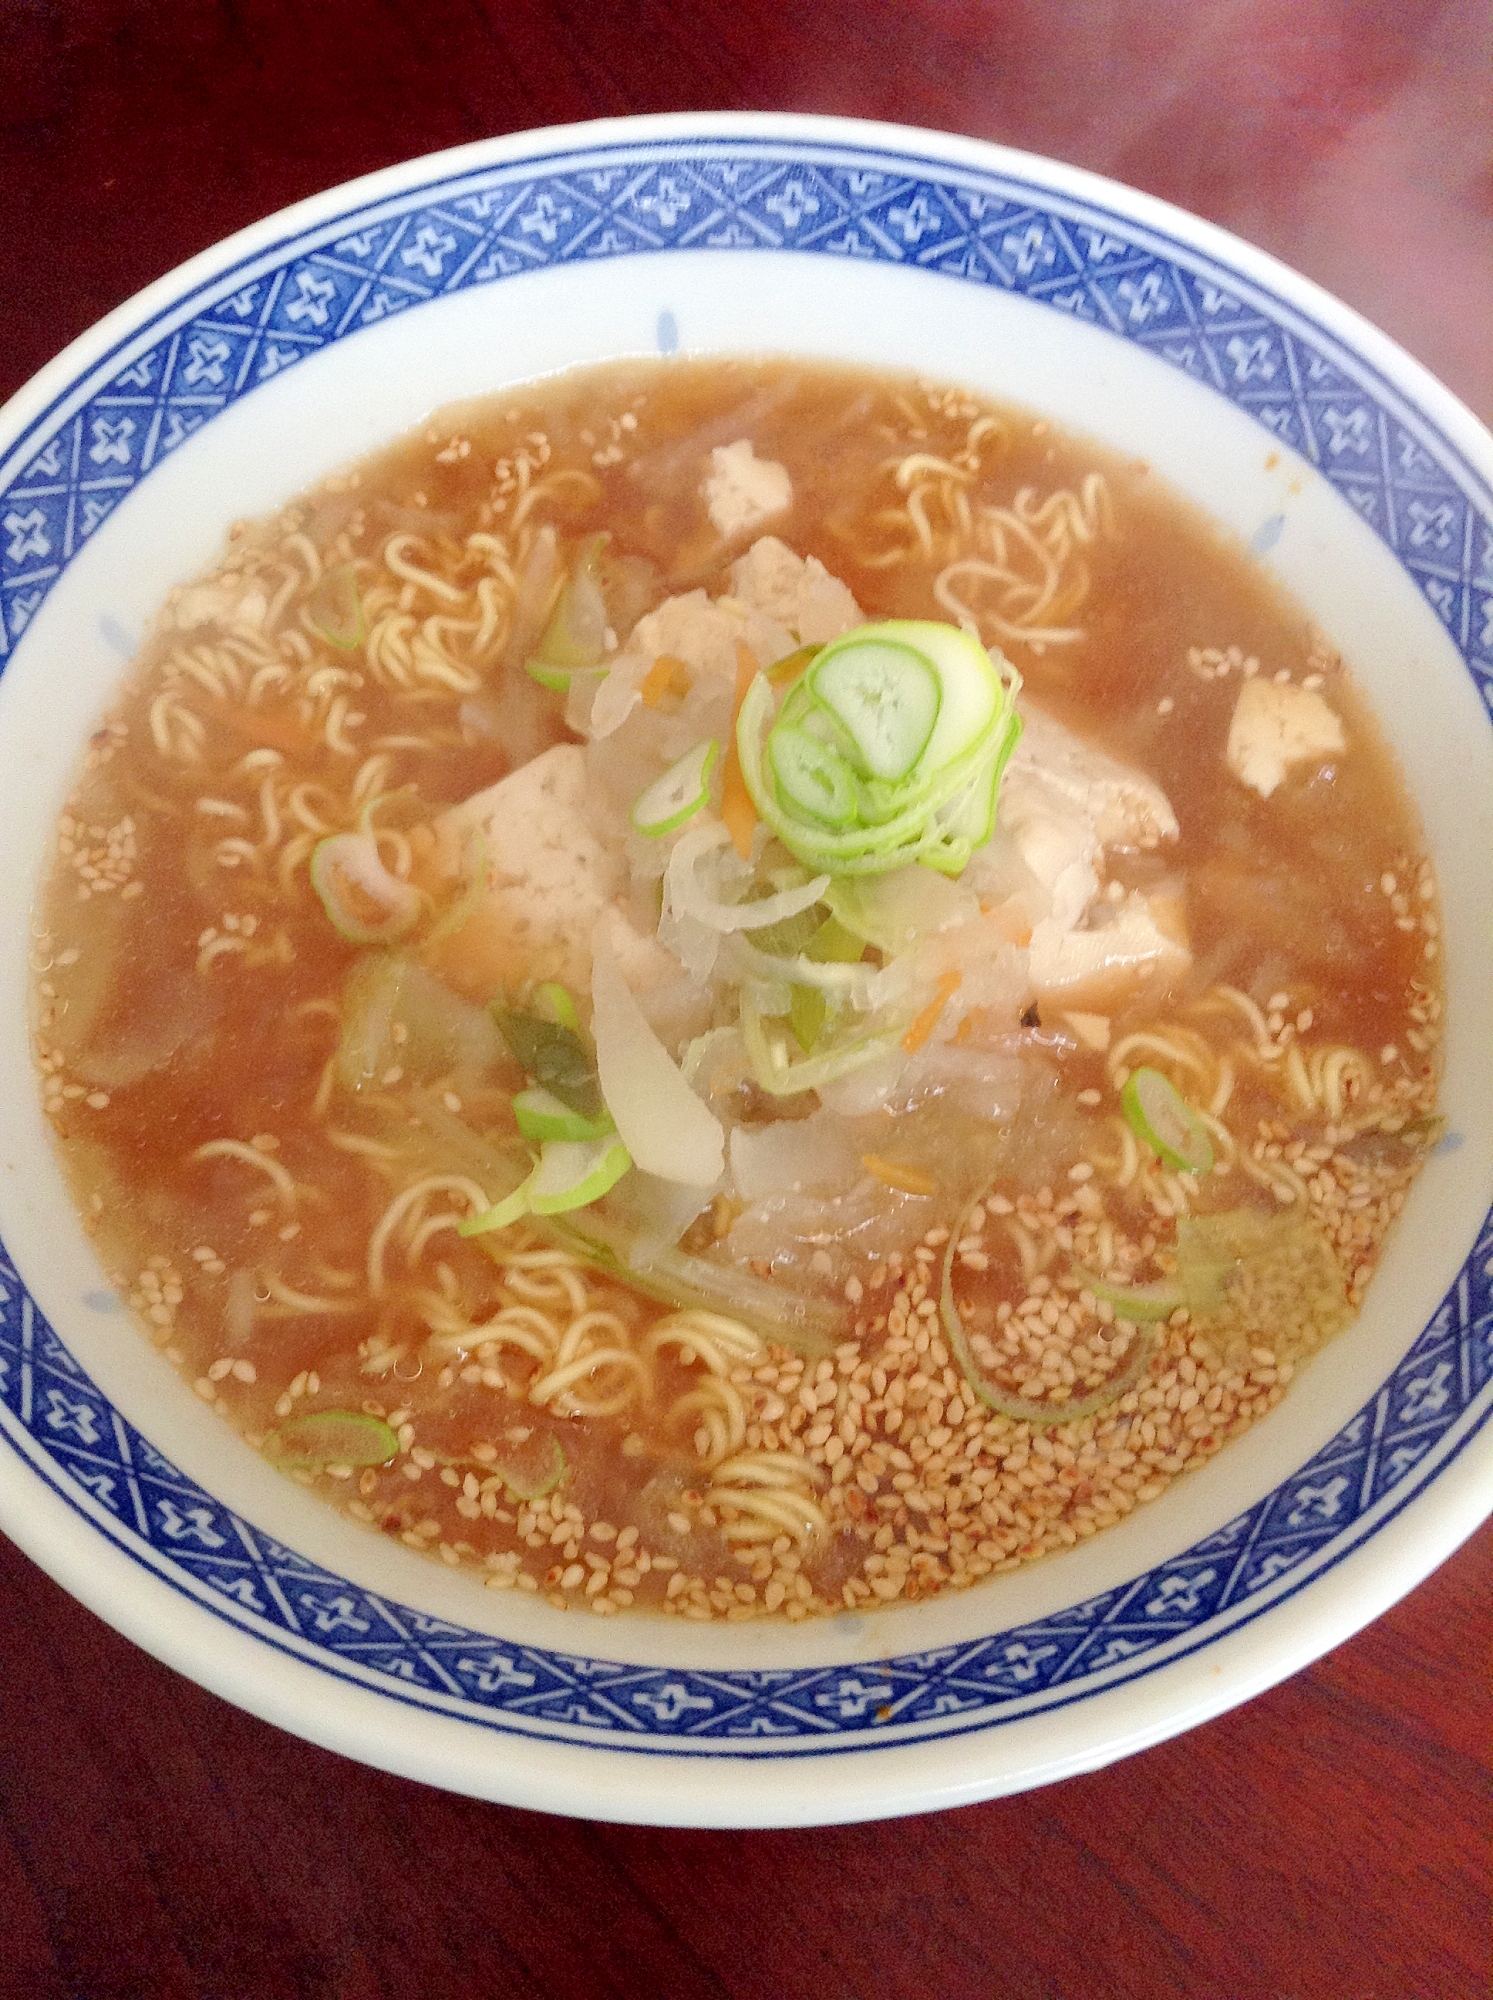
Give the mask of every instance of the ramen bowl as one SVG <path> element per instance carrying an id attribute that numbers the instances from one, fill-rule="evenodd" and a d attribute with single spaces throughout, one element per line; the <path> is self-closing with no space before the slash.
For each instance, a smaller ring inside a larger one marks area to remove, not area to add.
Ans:
<path id="1" fill-rule="evenodd" d="M 1244 1701 L 1346 1638 L 1424 1577 L 1492 1505 L 1493 934 L 1485 865 L 1493 817 L 1493 438 L 1416 363 L 1340 304 L 1248 246 L 1145 196 L 1064 166 L 945 135 L 824 119 L 743 115 L 643 118 L 518 136 L 411 163 L 296 206 L 195 259 L 110 316 L 41 373 L 0 415 L 0 836 L 8 864 L 0 890 L 0 1526 L 75 1596 L 169 1665 L 281 1727 L 379 1766 L 480 1797 L 591 1817 L 661 1823 L 768 1825 L 866 1818 L 975 1801 L 1101 1766 Z M 1103 1535 L 1021 1571 L 918 1604 L 794 1625 L 587 1617 L 477 1584 L 335 1514 L 243 1445 L 131 1326 L 76 1217 L 46 1133 L 25 1021 L 36 892 L 73 765 L 165 592 L 210 564 L 232 521 L 267 511 L 440 406 L 579 364 L 678 352 L 786 354 L 911 371 L 1027 406 L 1152 466 L 1278 578 L 1343 653 L 1397 748 L 1440 875 L 1446 941 L 1445 1138 L 1423 1169 L 1361 1316 L 1266 1421 Z"/>

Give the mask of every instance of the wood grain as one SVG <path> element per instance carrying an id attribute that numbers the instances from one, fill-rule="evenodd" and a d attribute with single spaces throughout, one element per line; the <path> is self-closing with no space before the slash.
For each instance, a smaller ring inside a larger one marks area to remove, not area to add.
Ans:
<path id="1" fill-rule="evenodd" d="M 1390 1615 L 1313 1668 L 1226 1718 L 1109 1770 L 1025 1797 L 931 1818 L 810 1833 L 678 1833 L 585 1826 L 451 1798 L 299 1744 L 172 1675 L 86 1613 L 0 1543 L 0 1988 L 5 2000 L 445 2000 L 653 1995 L 683 2000 L 1476 2000 L 1487 1992 L 1490 1533 L 1486 1529 Z M 816 109 L 934 124 L 1028 146 L 1122 175 L 1273 247 L 1382 320 L 1485 413 L 1493 415 L 1493 16 L 1482 0 L 1047 0 L 862 0 L 854 6 L 748 0 L 349 0 L 336 7 L 272 0 L 10 0 L 0 15 L 0 396 L 114 304 L 186 256 L 279 205 L 406 156 L 529 125 L 634 111 L 725 106 Z"/>

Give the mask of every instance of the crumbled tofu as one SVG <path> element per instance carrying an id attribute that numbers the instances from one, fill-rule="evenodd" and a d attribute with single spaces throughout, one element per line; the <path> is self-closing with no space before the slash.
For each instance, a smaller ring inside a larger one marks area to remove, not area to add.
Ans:
<path id="1" fill-rule="evenodd" d="M 617 904 L 627 876 L 620 829 L 607 827 L 586 800 L 586 755 L 579 745 L 560 744 L 440 817 L 435 828 L 449 875 L 457 871 L 471 830 L 482 829 L 486 850 L 486 891 L 459 929 L 430 946 L 426 964 L 456 989 L 480 1001 L 524 981 L 558 980 L 577 993 L 590 990 L 590 941 L 595 923 L 607 912 L 619 961 L 630 986 L 678 975 L 678 965 L 658 943 L 637 933 Z"/>
<path id="2" fill-rule="evenodd" d="M 1243 683 L 1230 725 L 1226 751 L 1227 763 L 1242 782 L 1268 800 L 1294 765 L 1320 762 L 1345 750 L 1345 738 L 1341 720 L 1316 691 L 1256 677 Z"/>
<path id="3" fill-rule="evenodd" d="M 847 586 L 829 573 L 817 557 L 802 558 L 777 537 L 764 536 L 731 565 L 732 591 L 738 600 L 790 629 L 802 644 L 826 644 L 865 621 L 864 616 Z"/>
<path id="4" fill-rule="evenodd" d="M 743 439 L 729 445 L 715 447 L 711 454 L 711 466 L 701 488 L 712 525 L 728 541 L 754 530 L 792 504 L 792 488 L 789 473 L 780 462 L 757 460 L 750 440 Z"/>

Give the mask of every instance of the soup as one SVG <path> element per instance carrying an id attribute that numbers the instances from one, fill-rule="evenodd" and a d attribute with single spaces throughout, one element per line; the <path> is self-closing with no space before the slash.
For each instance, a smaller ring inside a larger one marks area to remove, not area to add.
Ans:
<path id="1" fill-rule="evenodd" d="M 454 411 L 231 538 L 214 571 L 175 592 L 79 769 L 45 891 L 34 1034 L 45 1104 L 86 1229 L 150 1338 L 253 1447 L 358 1520 L 485 1581 L 602 1615 L 642 1606 L 695 1620 L 810 1615 L 912 1600 L 1009 1571 L 1115 1524 L 1269 1412 L 1301 1366 L 1352 1319 L 1437 1123 L 1440 992 L 1436 890 L 1413 807 L 1373 720 L 1325 637 L 1150 472 L 1032 416 L 941 385 L 783 360 L 609 365 Z"/>

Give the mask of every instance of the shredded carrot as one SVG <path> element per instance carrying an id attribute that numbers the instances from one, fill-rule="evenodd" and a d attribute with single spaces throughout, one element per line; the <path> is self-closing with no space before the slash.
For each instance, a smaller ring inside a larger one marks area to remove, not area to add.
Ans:
<path id="1" fill-rule="evenodd" d="M 664 653 L 659 655 L 641 684 L 640 693 L 643 704 L 651 709 L 657 707 L 670 692 L 682 696 L 689 691 L 689 670 L 686 663 L 674 655 Z"/>
<path id="2" fill-rule="evenodd" d="M 914 1053 L 925 1044 L 932 1034 L 947 1003 L 963 981 L 960 971 L 954 970 L 944 974 L 939 982 L 934 999 L 919 1013 L 903 1037 L 902 1046 L 908 1054 Z"/>
<path id="3" fill-rule="evenodd" d="M 918 1196 L 931 1196 L 936 1192 L 937 1184 L 931 1177 L 917 1169 L 869 1153 L 861 1156 L 861 1164 L 865 1171 L 880 1182 L 896 1190 Z"/>
<path id="4" fill-rule="evenodd" d="M 965 1011 L 953 1038 L 955 1045 L 966 1047 L 985 1045 L 1009 1032 L 1006 1016 L 988 1007 L 978 1006 Z"/>
<path id="5" fill-rule="evenodd" d="M 737 667 L 735 696 L 727 756 L 724 767 L 721 814 L 738 855 L 745 861 L 750 858 L 753 837 L 758 821 L 758 815 L 742 774 L 736 740 L 737 722 L 747 693 L 760 670 L 756 657 L 744 641 L 736 642 Z"/>

